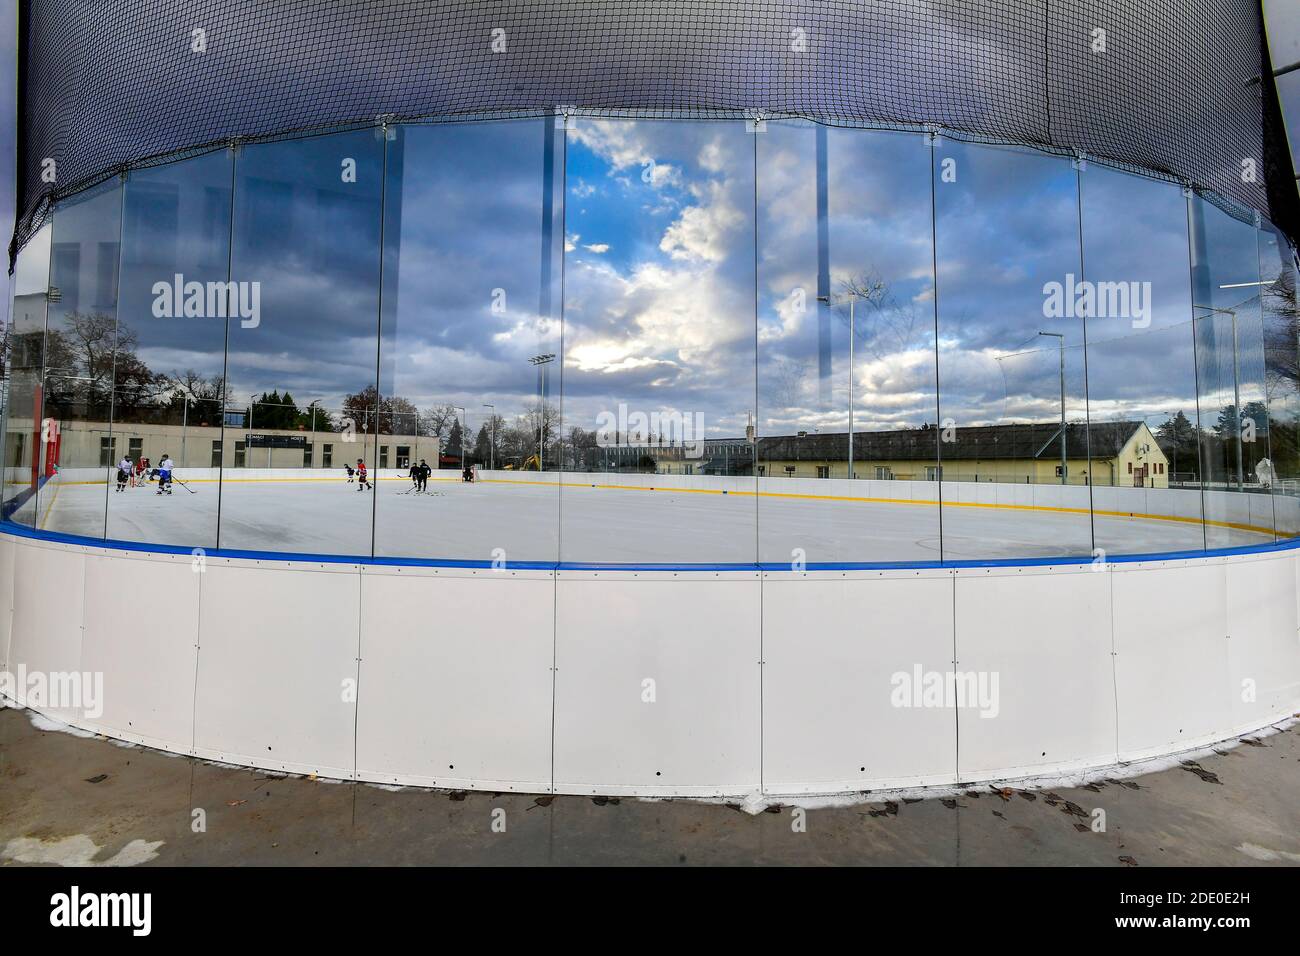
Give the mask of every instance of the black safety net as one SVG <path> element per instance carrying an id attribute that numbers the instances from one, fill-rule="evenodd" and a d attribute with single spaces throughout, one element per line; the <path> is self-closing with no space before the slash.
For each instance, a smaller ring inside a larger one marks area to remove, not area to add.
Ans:
<path id="1" fill-rule="evenodd" d="M 1265 172 L 1289 169 L 1262 45 L 1259 0 L 496 0 L 35 0 L 22 6 L 18 211 L 12 254 L 42 221 L 51 203 L 132 167 L 174 159 L 238 139 L 247 141 L 379 121 L 573 109 L 624 114 L 700 116 L 795 115 L 830 124 L 933 125 L 953 134 L 1076 152 L 1182 181 L 1249 215 L 1258 210 L 1295 238 L 1294 187 L 1270 189 Z"/>

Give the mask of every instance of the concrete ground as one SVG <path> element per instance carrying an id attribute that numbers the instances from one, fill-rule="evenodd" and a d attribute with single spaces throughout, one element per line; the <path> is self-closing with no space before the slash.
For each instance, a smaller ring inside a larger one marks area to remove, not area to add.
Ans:
<path id="1" fill-rule="evenodd" d="M 31 864 L 309 865 L 320 864 L 690 865 L 705 864 L 1227 866 L 1300 864 L 1300 726 L 1145 776 L 1036 791 L 975 786 L 954 798 L 888 801 L 806 811 L 801 820 L 789 805 L 751 816 L 736 807 L 679 801 L 452 793 L 323 782 L 208 764 L 100 739 L 38 729 L 24 710 L 0 709 L 0 866 Z M 1104 832 L 1093 832 L 1096 810 L 1104 811 Z"/>

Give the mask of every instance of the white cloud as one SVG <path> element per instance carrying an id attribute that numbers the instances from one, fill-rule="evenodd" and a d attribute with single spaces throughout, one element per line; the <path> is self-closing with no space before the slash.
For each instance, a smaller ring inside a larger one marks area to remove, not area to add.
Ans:
<path id="1" fill-rule="evenodd" d="M 753 336 L 752 311 L 732 307 L 738 295 L 710 264 L 699 264 L 693 268 L 676 268 L 655 263 L 642 263 L 625 276 L 607 264 L 583 263 L 575 272 L 571 286 L 574 292 L 573 307 L 567 311 L 566 359 L 581 371 L 610 372 L 663 363 L 665 370 L 682 369 L 698 375 L 709 369 L 728 375 L 736 371 L 730 364 L 731 348 Z"/>
<path id="2" fill-rule="evenodd" d="M 647 142 L 646 128 L 639 124 L 590 122 L 580 124 L 572 131 L 575 141 L 590 149 L 610 165 L 609 175 L 626 187 L 633 185 L 627 177 L 613 174 L 634 167 L 640 167 L 640 180 L 657 189 L 682 183 L 681 169 L 675 165 L 658 161 Z M 591 193 L 575 192 L 580 197 Z"/>
<path id="3" fill-rule="evenodd" d="M 686 207 L 676 221 L 669 226 L 660 241 L 659 248 L 675 260 L 699 260 L 711 262 L 723 262 L 732 251 L 731 234 L 747 220 L 726 194 L 726 185 L 713 181 L 707 188 L 707 204 Z"/>
<path id="4" fill-rule="evenodd" d="M 633 166 L 640 166 L 653 161 L 653 156 L 647 149 L 638 125 L 629 123 L 597 122 L 577 123 L 569 134 L 576 142 L 586 146 L 617 169 L 624 169 Z"/>
<path id="5" fill-rule="evenodd" d="M 725 167 L 725 159 L 723 150 L 720 141 L 715 137 L 702 147 L 697 158 L 699 165 L 705 170 L 712 173 L 721 173 Z"/>

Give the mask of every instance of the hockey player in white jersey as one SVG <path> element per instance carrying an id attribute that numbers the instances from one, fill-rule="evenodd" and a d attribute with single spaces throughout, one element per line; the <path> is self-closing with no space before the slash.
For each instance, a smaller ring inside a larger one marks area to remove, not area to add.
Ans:
<path id="1" fill-rule="evenodd" d="M 157 493 L 160 495 L 164 493 L 171 495 L 172 491 L 171 487 L 174 464 L 173 460 L 165 452 L 159 464 L 159 485 Z"/>

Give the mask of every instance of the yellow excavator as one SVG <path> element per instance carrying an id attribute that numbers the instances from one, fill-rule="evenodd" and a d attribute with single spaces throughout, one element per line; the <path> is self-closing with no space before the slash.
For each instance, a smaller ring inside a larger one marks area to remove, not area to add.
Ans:
<path id="1" fill-rule="evenodd" d="M 538 455 L 535 454 L 530 456 L 520 464 L 511 463 L 504 466 L 506 470 L 540 471 L 540 465 Z"/>

